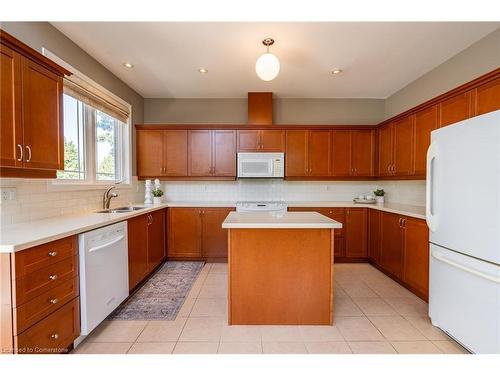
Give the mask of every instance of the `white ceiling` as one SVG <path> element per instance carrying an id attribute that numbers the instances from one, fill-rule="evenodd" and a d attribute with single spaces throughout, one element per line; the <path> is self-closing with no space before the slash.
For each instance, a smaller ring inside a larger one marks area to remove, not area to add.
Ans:
<path id="1" fill-rule="evenodd" d="M 447 22 L 395 23 L 342 22 L 324 23 L 264 23 L 114 22 L 53 22 L 52 24 L 117 76 L 146 98 L 243 98 L 250 91 L 271 91 L 282 98 L 385 98 L 389 96 L 499 27 L 500 23 Z M 255 61 L 265 49 L 261 42 L 265 37 L 272 37 L 276 41 L 270 50 L 279 57 L 281 64 L 280 74 L 273 82 L 260 81 L 255 72 Z M 329 71 L 335 68 L 344 69 L 341 74 L 333 76 Z M 136 66 L 129 70 L 122 66 L 122 62 L 131 62 Z M 209 74 L 199 74 L 198 67 L 207 67 Z"/>

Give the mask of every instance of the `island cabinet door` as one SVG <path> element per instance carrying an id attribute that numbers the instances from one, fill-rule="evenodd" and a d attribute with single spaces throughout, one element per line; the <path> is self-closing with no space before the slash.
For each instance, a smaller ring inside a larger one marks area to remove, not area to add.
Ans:
<path id="1" fill-rule="evenodd" d="M 428 299 L 429 281 L 429 234 L 426 222 L 422 220 L 408 217 L 403 219 L 404 243 L 404 256 L 403 281 L 416 291 L 424 299 Z"/>
<path id="2" fill-rule="evenodd" d="M 346 228 L 345 232 L 346 240 L 346 257 L 351 258 L 365 258 L 367 255 L 367 208 L 346 208 Z"/>
<path id="3" fill-rule="evenodd" d="M 127 224 L 129 273 L 129 290 L 133 289 L 145 278 L 148 273 L 148 235 L 147 231 L 148 223 L 148 215 L 141 215 L 128 220 Z"/>
<path id="4" fill-rule="evenodd" d="M 308 130 L 287 130 L 286 133 L 285 173 L 286 177 L 301 177 L 308 176 L 308 169 L 309 165 L 308 156 Z"/>
<path id="5" fill-rule="evenodd" d="M 202 216 L 202 208 L 169 208 L 168 223 L 168 239 L 167 256 L 170 258 L 174 257 L 185 258 L 197 258 L 201 257 Z"/>
<path id="6" fill-rule="evenodd" d="M 222 229 L 222 223 L 230 212 L 235 210 L 233 208 L 204 208 L 202 211 L 202 256 L 208 258 L 227 258 L 228 250 L 228 236 L 227 229 Z"/>
<path id="7" fill-rule="evenodd" d="M 370 260 L 376 264 L 380 264 L 380 244 L 381 216 L 381 212 L 378 210 L 368 209 L 368 255 Z"/>
<path id="8" fill-rule="evenodd" d="M 148 233 L 148 272 L 152 271 L 162 263 L 165 258 L 165 211 L 163 210 L 158 210 L 149 214 L 148 227 L 147 231 Z"/>
<path id="9" fill-rule="evenodd" d="M 382 212 L 381 214 L 380 247 L 381 251 L 380 258 L 380 265 L 384 270 L 401 279 L 402 274 L 403 256 L 402 217 L 391 213 Z"/>
<path id="10" fill-rule="evenodd" d="M 189 176 L 208 177 L 212 175 L 212 169 L 213 165 L 212 160 L 212 138 L 210 130 L 189 130 Z"/>

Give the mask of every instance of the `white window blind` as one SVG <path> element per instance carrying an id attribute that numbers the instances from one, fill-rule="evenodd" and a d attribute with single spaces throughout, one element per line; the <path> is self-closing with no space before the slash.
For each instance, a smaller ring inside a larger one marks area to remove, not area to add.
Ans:
<path id="1" fill-rule="evenodd" d="M 64 93 L 71 96 L 80 101 L 88 105 L 117 119 L 123 123 L 127 123 L 130 115 L 129 107 L 118 101 L 103 91 L 82 79 L 76 75 L 77 74 L 64 78 Z"/>

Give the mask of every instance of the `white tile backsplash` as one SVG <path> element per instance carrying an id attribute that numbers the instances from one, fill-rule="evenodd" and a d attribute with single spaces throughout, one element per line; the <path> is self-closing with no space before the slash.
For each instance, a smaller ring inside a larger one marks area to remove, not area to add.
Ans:
<path id="1" fill-rule="evenodd" d="M 361 194 L 371 194 L 376 187 L 384 188 L 387 193 L 386 201 L 391 202 L 423 206 L 425 202 L 425 181 L 314 181 L 254 180 L 238 180 L 236 181 L 207 181 L 162 182 L 165 189 L 165 196 L 167 201 L 241 201 L 257 200 L 312 201 L 349 201 Z M 17 200 L 0 203 L 0 225 L 6 225 L 62 215 L 97 211 L 101 206 L 103 189 L 76 191 L 52 191 L 48 186 L 50 180 L 36 179 L 12 179 L 0 178 L 0 187 L 15 187 L 17 191 Z M 117 191 L 120 196 L 112 201 L 112 207 L 140 202 L 144 200 L 144 181 L 133 180 L 130 188 L 121 188 Z"/>

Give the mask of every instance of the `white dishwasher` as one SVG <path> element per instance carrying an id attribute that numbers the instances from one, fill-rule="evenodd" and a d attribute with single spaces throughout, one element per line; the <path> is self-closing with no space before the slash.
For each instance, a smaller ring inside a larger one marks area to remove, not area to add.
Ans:
<path id="1" fill-rule="evenodd" d="M 81 319 L 81 335 L 86 336 L 96 327 L 122 302 L 129 296 L 127 222 L 125 221 L 88 232 L 79 235 L 80 285 Z"/>

